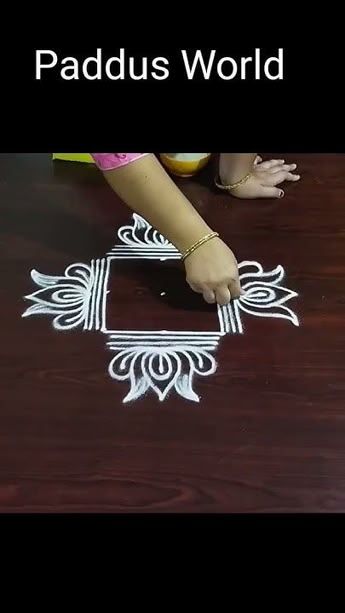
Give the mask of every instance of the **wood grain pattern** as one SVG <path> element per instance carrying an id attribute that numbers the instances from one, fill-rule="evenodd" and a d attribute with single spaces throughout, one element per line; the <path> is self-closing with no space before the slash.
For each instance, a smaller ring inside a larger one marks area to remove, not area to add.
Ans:
<path id="1" fill-rule="evenodd" d="M 300 512 L 345 511 L 345 155 L 324 154 L 287 156 L 298 163 L 303 181 L 287 187 L 283 201 L 244 202 L 232 200 L 225 194 L 213 191 L 211 167 L 195 179 L 178 182 L 215 230 L 220 230 L 239 258 L 259 260 L 266 269 L 281 263 L 287 271 L 288 287 L 300 293 L 293 306 L 301 321 L 300 329 L 282 321 L 247 318 L 245 335 L 224 338 L 217 353 L 218 371 L 213 375 L 196 381 L 201 404 L 190 403 L 173 394 L 161 404 L 152 393 L 130 405 L 121 404 L 127 386 L 112 381 L 107 374 L 109 355 L 103 337 L 96 332 L 54 332 L 49 317 L 20 318 L 26 306 L 22 297 L 34 290 L 29 274 L 32 267 L 49 274 L 60 274 L 68 264 L 103 256 L 113 244 L 118 226 L 128 223 L 130 214 L 111 192 L 93 166 L 51 162 L 48 154 L 1 154 L 0 159 L 1 258 L 0 309 L 2 340 L 0 347 L 0 512 Z M 147 265 L 122 266 L 112 272 L 110 317 L 125 326 L 131 321 L 155 328 L 166 320 L 191 330 L 197 324 L 206 329 L 214 312 L 186 289 L 179 266 L 161 263 L 148 270 Z"/>

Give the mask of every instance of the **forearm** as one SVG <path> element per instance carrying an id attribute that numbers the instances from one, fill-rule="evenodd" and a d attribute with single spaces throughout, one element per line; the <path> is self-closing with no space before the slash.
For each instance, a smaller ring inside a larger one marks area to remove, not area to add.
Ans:
<path id="1" fill-rule="evenodd" d="M 105 171 L 104 176 L 111 187 L 131 209 L 141 215 L 155 228 L 182 252 L 211 230 L 189 201 L 182 193 L 170 178 L 154 155 L 148 155 L 117 169 Z"/>
<path id="2" fill-rule="evenodd" d="M 255 153 L 220 153 L 219 168 L 219 176 L 223 184 L 233 184 L 239 181 L 247 175 L 251 170 L 257 154 Z"/>

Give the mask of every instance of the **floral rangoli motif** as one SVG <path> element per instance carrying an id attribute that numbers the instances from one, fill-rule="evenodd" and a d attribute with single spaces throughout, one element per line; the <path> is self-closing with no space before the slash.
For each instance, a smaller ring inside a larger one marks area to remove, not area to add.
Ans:
<path id="1" fill-rule="evenodd" d="M 81 263 L 70 264 L 61 276 L 46 275 L 33 270 L 31 274 L 32 280 L 40 288 L 24 298 L 32 303 L 23 313 L 23 317 L 40 314 L 51 315 L 54 330 L 82 329 L 86 331 L 97 330 L 107 336 L 107 348 L 115 354 L 108 367 L 109 374 L 115 381 L 128 383 L 129 391 L 122 402 L 129 402 L 138 399 L 150 390 L 162 401 L 173 391 L 186 399 L 196 402 L 200 399 L 194 389 L 195 376 L 205 377 L 213 374 L 218 367 L 214 356 L 221 337 L 231 334 L 244 334 L 244 320 L 249 316 L 285 319 L 295 326 L 300 326 L 295 312 L 285 304 L 298 294 L 282 285 L 285 274 L 283 267 L 279 264 L 273 271 L 265 271 L 259 262 L 244 261 L 239 264 L 240 280 L 245 294 L 225 307 L 217 306 L 218 324 L 217 329 L 204 332 L 193 331 L 183 332 L 171 330 L 111 330 L 107 328 L 107 310 L 108 282 L 112 260 L 122 259 L 178 260 L 181 256 L 174 246 L 148 224 L 141 216 L 134 214 L 132 225 L 124 226 L 118 230 L 118 242 L 104 258 L 92 260 L 89 264 Z"/>

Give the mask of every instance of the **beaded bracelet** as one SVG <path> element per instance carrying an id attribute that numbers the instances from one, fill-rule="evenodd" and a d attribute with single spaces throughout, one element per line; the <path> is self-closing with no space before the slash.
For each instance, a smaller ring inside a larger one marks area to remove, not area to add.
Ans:
<path id="1" fill-rule="evenodd" d="M 220 189 L 227 191 L 231 191 L 243 184 L 251 177 L 251 173 L 246 174 L 242 179 L 237 182 L 233 184 L 228 185 L 224 185 L 220 183 L 215 178 L 215 185 Z"/>

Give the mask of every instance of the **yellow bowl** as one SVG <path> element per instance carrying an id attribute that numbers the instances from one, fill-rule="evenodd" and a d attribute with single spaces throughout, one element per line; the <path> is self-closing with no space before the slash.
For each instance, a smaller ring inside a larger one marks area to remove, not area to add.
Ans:
<path id="1" fill-rule="evenodd" d="M 206 166 L 211 156 L 211 153 L 177 154 L 172 154 L 162 153 L 160 156 L 161 161 L 168 171 L 177 176 L 182 177 L 191 177 L 197 173 Z"/>

